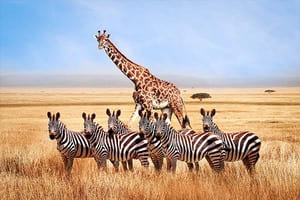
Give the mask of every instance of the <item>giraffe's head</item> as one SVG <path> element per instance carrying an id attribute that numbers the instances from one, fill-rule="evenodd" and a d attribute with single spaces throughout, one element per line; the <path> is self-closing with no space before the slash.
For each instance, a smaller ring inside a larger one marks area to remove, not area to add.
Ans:
<path id="1" fill-rule="evenodd" d="M 110 109 L 107 108 L 106 113 L 107 114 L 109 118 L 108 119 L 108 130 L 109 134 L 112 134 L 116 132 L 119 127 L 120 123 L 121 123 L 119 119 L 117 118 L 121 115 L 121 111 L 119 110 L 117 110 L 116 114 L 114 110 L 112 114 L 111 113 Z"/>
<path id="2" fill-rule="evenodd" d="M 102 34 L 101 31 L 98 31 L 98 35 L 95 35 L 96 38 L 98 43 L 98 49 L 101 50 L 104 46 L 105 42 L 107 41 L 110 36 L 110 34 L 107 34 L 106 36 L 106 30 L 104 30 Z"/>
<path id="3" fill-rule="evenodd" d="M 213 108 L 211 112 L 207 111 L 207 114 L 203 108 L 201 108 L 200 111 L 201 114 L 203 118 L 202 117 L 203 125 L 203 131 L 205 132 L 209 132 L 213 131 L 211 130 L 213 122 L 213 117 L 216 113 L 216 110 L 214 109 Z"/>
<path id="4" fill-rule="evenodd" d="M 58 111 L 55 116 L 55 114 L 51 115 L 51 112 L 47 112 L 48 120 L 49 118 L 48 126 L 49 136 L 51 140 L 55 139 L 57 137 L 59 128 L 59 122 L 60 114 Z"/>
<path id="5" fill-rule="evenodd" d="M 90 139 L 95 129 L 96 125 L 96 124 L 93 120 L 95 119 L 96 115 L 95 113 L 87 115 L 84 111 L 82 114 L 82 118 L 84 119 L 84 136 L 88 139 Z"/>

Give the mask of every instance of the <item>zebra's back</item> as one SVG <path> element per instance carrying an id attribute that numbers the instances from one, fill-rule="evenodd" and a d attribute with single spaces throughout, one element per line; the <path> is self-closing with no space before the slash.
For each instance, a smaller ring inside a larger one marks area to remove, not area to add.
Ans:
<path id="1" fill-rule="evenodd" d="M 230 149 L 230 150 L 226 152 L 225 161 L 233 161 L 242 160 L 246 157 L 247 157 L 249 153 L 255 153 L 259 151 L 261 144 L 261 142 L 259 138 L 253 133 L 246 131 L 240 131 L 242 132 L 232 133 L 228 133 L 224 134 L 224 136 L 223 140 Z"/>

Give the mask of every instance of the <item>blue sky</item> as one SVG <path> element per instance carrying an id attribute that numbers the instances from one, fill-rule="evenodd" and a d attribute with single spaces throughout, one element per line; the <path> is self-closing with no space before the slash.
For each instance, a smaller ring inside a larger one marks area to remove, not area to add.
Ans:
<path id="1" fill-rule="evenodd" d="M 130 59 L 146 67 L 157 76 L 168 77 L 172 82 L 172 77 L 191 78 L 220 83 L 237 80 L 241 82 L 249 81 L 255 85 L 269 79 L 271 83 L 283 81 L 300 79 L 300 1 L 225 1 L 180 1 L 160 1 L 156 0 L 144 1 L 87 1 L 83 0 L 67 1 L 39 1 L 13 0 L 9 1 L 1 0 L 1 28 L 0 39 L 1 45 L 0 64 L 0 74 L 5 75 L 80 75 L 84 76 L 93 75 L 108 75 L 123 78 L 121 74 L 104 52 L 97 49 L 97 43 L 93 35 L 100 29 L 106 29 L 111 35 L 112 42 Z"/>

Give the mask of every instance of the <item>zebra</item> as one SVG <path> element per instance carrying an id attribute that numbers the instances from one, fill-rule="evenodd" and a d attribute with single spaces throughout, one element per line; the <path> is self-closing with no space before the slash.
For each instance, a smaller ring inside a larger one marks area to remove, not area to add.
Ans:
<path id="1" fill-rule="evenodd" d="M 188 163 L 193 163 L 199 161 L 204 157 L 205 157 L 209 164 L 211 168 L 217 172 L 221 172 L 224 167 L 224 162 L 221 157 L 221 151 L 223 148 L 222 140 L 221 140 L 216 136 L 212 133 L 208 132 L 200 134 L 183 135 L 174 130 L 172 126 L 166 122 L 167 116 L 166 114 L 161 115 L 159 119 L 158 113 L 155 113 L 154 116 L 156 120 L 155 125 L 155 136 L 160 139 L 167 159 L 167 169 L 168 171 L 172 170 L 174 173 L 176 170 L 177 160 L 184 161 Z"/>
<path id="2" fill-rule="evenodd" d="M 235 161 L 242 160 L 244 165 L 249 173 L 252 174 L 255 168 L 255 164 L 256 164 L 259 158 L 259 152 L 261 145 L 261 140 L 255 134 L 248 131 L 244 131 L 233 133 L 224 133 L 218 128 L 217 124 L 213 122 L 213 118 L 217 111 L 214 109 L 210 112 L 205 113 L 205 111 L 202 107 L 200 110 L 201 116 L 202 114 L 203 128 L 204 132 L 212 132 L 220 138 L 223 142 L 229 149 L 224 156 L 224 160 L 230 162 Z"/>
<path id="3" fill-rule="evenodd" d="M 113 111 L 112 115 L 109 108 L 106 109 L 106 113 L 108 116 L 108 132 L 110 135 L 115 134 L 119 135 L 120 134 L 131 133 L 136 134 L 136 132 L 129 130 L 127 126 L 120 120 L 119 121 L 119 117 L 121 114 L 121 110 L 117 110 L 117 112 Z M 133 171 L 133 163 L 132 159 L 129 160 L 125 162 L 122 162 L 123 169 L 126 171 L 127 171 L 127 164 L 129 169 L 129 170 Z"/>
<path id="4" fill-rule="evenodd" d="M 141 109 L 139 112 L 140 118 L 141 116 L 139 123 L 139 128 L 140 134 L 142 134 L 148 141 L 148 148 L 150 153 L 150 157 L 154 165 L 154 166 L 157 171 L 161 171 L 163 163 L 164 155 L 162 146 L 160 140 L 156 137 L 155 136 L 155 128 L 154 124 L 150 118 L 151 115 L 151 111 L 148 111 L 143 114 L 143 112 Z"/>
<path id="5" fill-rule="evenodd" d="M 162 145 L 160 140 L 156 137 L 155 136 L 155 126 L 154 122 L 150 119 L 151 115 L 151 111 L 146 111 L 143 115 L 143 111 L 139 111 L 140 118 L 139 125 L 140 132 L 145 135 L 149 143 L 150 156 L 154 164 L 157 168 L 157 170 L 161 170 L 163 162 L 164 154 Z M 185 135 L 189 135 L 196 134 L 196 132 L 192 130 L 188 129 L 183 129 L 179 131 L 179 133 Z M 193 167 L 193 163 L 187 163 L 189 170 L 192 171 Z M 195 162 L 196 170 L 199 171 L 199 166 L 198 162 Z"/>
<path id="6" fill-rule="evenodd" d="M 74 158 L 86 158 L 93 157 L 90 144 L 87 139 L 83 136 L 83 132 L 77 132 L 69 130 L 66 127 L 60 120 L 59 122 L 60 114 L 58 111 L 55 115 L 51 115 L 51 112 L 47 112 L 47 116 L 49 119 L 48 126 L 49 136 L 51 140 L 52 140 L 56 139 L 57 143 L 57 149 L 60 153 L 68 176 L 71 174 Z M 118 163 L 113 163 L 116 170 L 117 168 L 118 170 Z"/>
<path id="7" fill-rule="evenodd" d="M 96 116 L 93 112 L 93 114 L 88 116 L 84 118 L 84 122 L 85 126 L 84 135 L 90 143 L 92 147 L 92 150 L 98 165 L 98 167 L 106 169 L 106 160 L 109 159 L 115 161 L 127 161 L 131 159 L 140 159 L 141 165 L 147 168 L 149 167 L 148 156 L 149 158 L 149 153 L 147 147 L 147 140 L 142 138 L 141 138 L 139 134 L 130 134 L 130 133 L 118 135 L 112 134 L 112 135 L 107 132 L 105 132 L 103 128 L 98 124 L 94 120 Z"/>

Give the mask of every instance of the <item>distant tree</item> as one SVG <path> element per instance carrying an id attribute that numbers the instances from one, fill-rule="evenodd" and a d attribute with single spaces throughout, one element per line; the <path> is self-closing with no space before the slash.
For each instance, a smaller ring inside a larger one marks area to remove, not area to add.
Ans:
<path id="1" fill-rule="evenodd" d="M 207 98 L 211 98 L 210 94 L 206 93 L 196 93 L 192 95 L 191 98 L 194 99 L 200 99 L 198 100 L 202 101 L 202 99 Z"/>
<path id="2" fill-rule="evenodd" d="M 275 90 L 267 89 L 269 90 L 265 90 L 264 92 L 269 94 L 275 92 Z"/>

